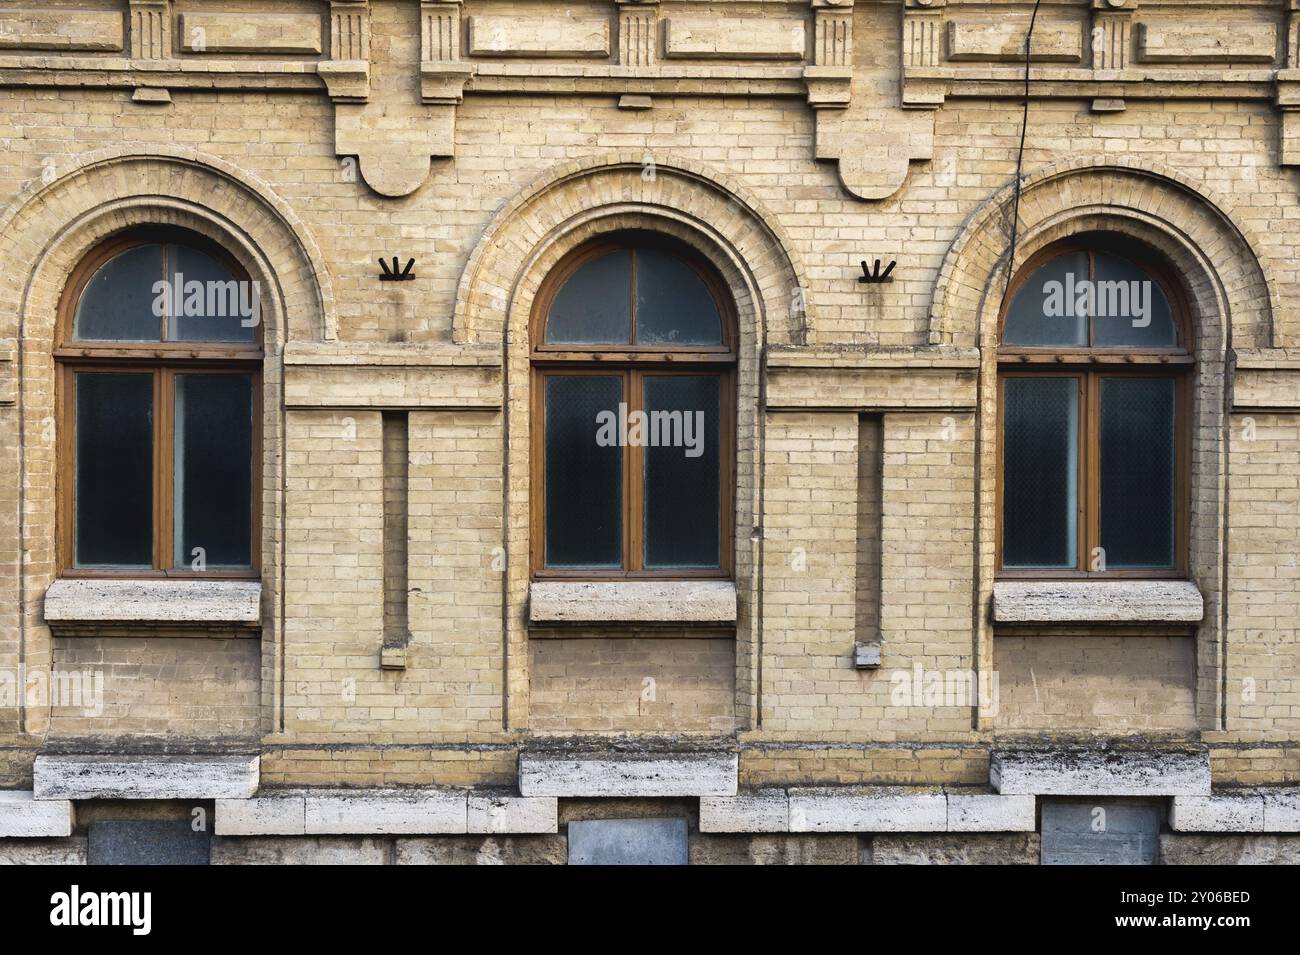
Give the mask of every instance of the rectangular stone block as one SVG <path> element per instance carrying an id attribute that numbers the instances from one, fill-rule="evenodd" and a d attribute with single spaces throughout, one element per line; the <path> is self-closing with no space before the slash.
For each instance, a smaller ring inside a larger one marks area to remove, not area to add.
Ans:
<path id="1" fill-rule="evenodd" d="M 787 832 L 790 825 L 789 798 L 784 790 L 771 790 L 728 797 L 703 797 L 700 801 L 699 827 L 701 832 L 716 833 L 746 833 Z"/>
<path id="2" fill-rule="evenodd" d="M 1254 20 L 1202 20 L 1192 21 L 1182 20 L 1165 23 L 1138 23 L 1138 60 L 1150 63 L 1215 63 L 1238 62 L 1273 63 L 1277 49 L 1277 32 L 1275 24 Z"/>
<path id="3" fill-rule="evenodd" d="M 611 53 L 609 19 L 590 17 L 490 16 L 475 15 L 468 18 L 468 38 L 469 54 L 479 56 L 515 56 L 581 58 L 605 58 Z"/>
<path id="4" fill-rule="evenodd" d="M 944 831 L 947 824 L 947 800 L 942 792 L 918 791 L 882 787 L 878 789 L 790 789 L 790 832 L 917 832 Z"/>
<path id="5" fill-rule="evenodd" d="M 182 49 L 189 53 L 278 53 L 319 54 L 322 50 L 321 17 L 310 14 L 284 14 L 239 12 L 203 13 L 186 12 L 181 15 Z"/>
<path id="6" fill-rule="evenodd" d="M 990 780 L 994 789 L 1005 795 L 1025 794 L 1087 796 L 1161 796 L 1210 795 L 1211 780 L 1208 758 L 1204 753 L 1164 753 L 1136 751 L 1026 750 L 994 753 L 990 762 Z"/>
<path id="7" fill-rule="evenodd" d="M 652 754 L 562 756 L 547 754 L 521 754 L 519 761 L 520 792 L 525 796 L 586 797 L 605 797 L 732 796 L 736 794 L 738 764 L 736 755 L 731 753 L 703 754 Z"/>
<path id="8" fill-rule="evenodd" d="M 968 22 L 952 21 L 947 24 L 948 59 L 957 61 L 1024 62 L 1024 48 L 1028 22 L 1017 18 L 993 22 Z M 1081 22 L 1046 22 L 1040 18 L 1034 28 L 1030 57 L 1032 62 L 1081 62 L 1083 51 L 1083 31 Z"/>
<path id="9" fill-rule="evenodd" d="M 541 797 L 531 798 L 525 797 L 471 794 L 468 799 L 467 831 L 472 834 L 497 834 L 556 833 L 558 829 L 558 801 L 554 798 Z"/>
<path id="10" fill-rule="evenodd" d="M 464 834 L 467 830 L 467 796 L 463 793 L 437 792 L 372 791 L 309 793 L 305 798 L 305 826 L 307 834 L 345 834 L 368 835 L 391 834 Z"/>
<path id="11" fill-rule="evenodd" d="M 724 18 L 674 17 L 666 19 L 663 26 L 665 55 L 670 58 L 780 60 L 802 60 L 805 54 L 806 46 L 805 22 L 801 19 L 768 17 L 730 17 Z"/>
<path id="12" fill-rule="evenodd" d="M 92 865 L 208 865 L 211 857 L 211 833 L 205 830 L 195 830 L 188 820 L 106 820 L 91 823 L 88 833 L 88 863 Z"/>
<path id="13" fill-rule="evenodd" d="M 35 799 L 41 800 L 64 799 L 237 799 L 250 797 L 258 787 L 260 758 L 256 755 L 216 756 L 161 756 L 41 755 L 36 758 L 33 773 Z"/>
<path id="14" fill-rule="evenodd" d="M 735 623 L 737 610 L 737 595 L 734 583 L 727 581 L 659 582 L 643 581 L 621 582 L 580 582 L 536 581 L 529 586 L 529 620 L 537 624 L 651 622 Z"/>
<path id="15" fill-rule="evenodd" d="M 947 832 L 1034 832 L 1037 827 L 1035 797 L 1027 795 L 1011 796 L 992 794 L 961 794 L 947 793 Z"/>
<path id="16" fill-rule="evenodd" d="M 45 622 L 55 625 L 86 623 L 220 623 L 251 627 L 260 624 L 261 583 L 253 581 L 216 580 L 121 580 L 59 579 L 47 588 L 44 603 Z"/>
<path id="17" fill-rule="evenodd" d="M 103 12 L 74 10 L 10 9 L 0 12 L 0 49 L 15 49 L 93 52 L 120 51 L 124 48 L 125 39 L 123 15 L 118 12 Z"/>
<path id="18" fill-rule="evenodd" d="M 275 835 L 300 835 L 305 833 L 305 800 L 303 794 L 256 797 L 249 799 L 216 800 L 214 830 L 217 835 L 230 836 Z"/>
<path id="19" fill-rule="evenodd" d="M 31 791 L 2 791 L 0 795 L 0 838 L 20 838 L 65 837 L 70 836 L 74 822 L 73 804 L 66 800 L 37 801 Z"/>
<path id="20" fill-rule="evenodd" d="M 1160 809 L 1153 805 L 1110 803 L 1099 805 L 1075 802 L 1063 803 L 1047 802 L 1042 806 L 1041 865 L 1154 865 L 1159 857 Z"/>
<path id="21" fill-rule="evenodd" d="M 1204 618 L 1204 601 L 1196 585 L 1190 581 L 1116 581 L 1057 582 L 1053 581 L 1000 581 L 994 584 L 992 602 L 993 620 L 998 623 L 1198 623 Z"/>
<path id="22" fill-rule="evenodd" d="M 1264 808 L 1263 831 L 1273 833 L 1281 833 L 1300 832 L 1300 789 L 1263 791 L 1263 804 Z"/>
<path id="23" fill-rule="evenodd" d="M 1170 826 L 1174 831 L 1189 832 L 1263 832 L 1265 811 L 1263 796 L 1256 792 L 1225 794 L 1207 796 L 1182 796 L 1173 798 L 1170 817 Z"/>
<path id="24" fill-rule="evenodd" d="M 686 865 L 688 861 L 688 827 L 685 819 L 654 818 L 608 819 L 575 821 L 568 824 L 569 865 Z"/>
<path id="25" fill-rule="evenodd" d="M 58 866 L 87 865 L 88 839 L 83 836 L 53 840 L 41 839 L 12 839 L 0 840 L 0 866 L 17 865 L 35 865 Z"/>

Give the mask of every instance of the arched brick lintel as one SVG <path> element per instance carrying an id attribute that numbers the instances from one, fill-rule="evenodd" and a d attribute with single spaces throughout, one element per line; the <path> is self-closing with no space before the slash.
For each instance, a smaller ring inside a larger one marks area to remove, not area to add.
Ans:
<path id="1" fill-rule="evenodd" d="M 65 167 L 52 167 L 53 175 L 32 180 L 0 214 L 0 256 L 14 266 L 0 280 L 0 302 L 13 325 L 0 329 L 0 337 L 18 334 L 17 323 L 31 318 L 38 322 L 47 314 L 44 300 L 62 280 L 57 273 L 96 242 L 115 231 L 144 222 L 184 225 L 221 242 L 267 290 L 268 345 L 288 338 L 333 339 L 337 335 L 332 285 L 319 248 L 305 224 L 262 179 L 224 160 L 181 147 L 153 146 L 147 156 L 124 149 L 108 149 L 86 154 Z M 24 325 L 24 338 L 43 330 Z"/>
<path id="2" fill-rule="evenodd" d="M 1222 351 L 1230 340 L 1236 347 L 1268 347 L 1282 344 L 1286 337 L 1273 317 L 1283 314 L 1277 284 L 1269 281 L 1256 250 L 1261 247 L 1224 199 L 1211 195 L 1178 172 L 1153 163 L 1139 165 L 1092 158 L 1081 158 L 1031 172 L 1022 185 L 1019 236 L 1013 270 L 1043 246 L 1077 232 L 1102 229 L 1124 233 L 1154 246 L 1167 257 L 1182 275 L 1195 315 L 1199 345 Z M 930 317 L 929 342 L 969 347 L 984 344 L 996 323 L 1002 289 L 1007 279 L 1012 186 L 1008 185 L 981 205 L 965 222 L 947 251 L 937 280 Z"/>
<path id="3" fill-rule="evenodd" d="M 756 295 L 751 315 L 741 314 L 741 336 L 755 343 L 798 344 L 814 340 L 815 309 L 809 299 L 805 268 L 778 223 L 756 196 L 726 176 L 689 161 L 656 157 L 653 166 L 644 156 L 620 153 L 569 163 L 548 170 L 526 186 L 494 216 L 468 260 L 459 283 L 452 324 L 452 340 L 462 343 L 499 343 L 517 308 L 517 294 L 525 277 L 536 271 L 537 261 L 576 232 L 593 233 L 636 217 L 649 227 L 659 220 L 714 261 L 739 298 L 745 296 L 745 286 Z"/>

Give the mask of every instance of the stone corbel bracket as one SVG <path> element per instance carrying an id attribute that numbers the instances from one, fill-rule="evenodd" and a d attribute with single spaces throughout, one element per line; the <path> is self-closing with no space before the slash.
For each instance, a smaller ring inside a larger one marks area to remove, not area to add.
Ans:
<path id="1" fill-rule="evenodd" d="M 1284 167 L 1300 166 L 1300 0 L 1288 0 L 1285 67 L 1277 72 L 1276 79 L 1277 83 L 1276 104 L 1281 113 L 1279 164 Z"/>
<path id="2" fill-rule="evenodd" d="M 369 0 L 331 0 L 332 60 L 317 67 L 335 104 L 335 150 L 339 156 L 357 156 L 359 176 L 378 194 L 395 199 L 412 194 L 427 180 L 434 157 L 454 156 L 455 112 L 473 68 L 460 60 L 460 0 L 421 1 L 420 103 L 378 101 L 371 98 L 369 52 Z"/>
<path id="3" fill-rule="evenodd" d="M 370 89 L 369 62 L 369 0 L 333 0 L 330 4 L 330 59 L 317 64 L 317 73 L 325 84 L 329 95 L 334 102 L 363 102 L 368 98 Z"/>
<path id="4" fill-rule="evenodd" d="M 928 107 L 920 112 L 872 103 L 852 103 L 853 0 L 812 0 L 814 27 L 813 62 L 803 70 L 810 105 L 816 113 L 815 153 L 816 159 L 836 161 L 842 185 L 851 195 L 864 200 L 888 199 L 902 187 L 912 162 L 930 160 L 933 154 L 933 104 L 902 104 Z M 909 0 L 903 14 L 905 35 L 914 8 L 929 14 L 929 7 L 943 4 L 943 0 Z"/>

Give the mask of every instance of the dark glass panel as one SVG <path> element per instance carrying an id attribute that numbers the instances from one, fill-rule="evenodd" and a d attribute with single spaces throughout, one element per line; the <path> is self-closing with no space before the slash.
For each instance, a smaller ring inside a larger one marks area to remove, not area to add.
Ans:
<path id="1" fill-rule="evenodd" d="M 185 246 L 169 245 L 167 251 L 172 295 L 169 311 L 169 340 L 244 342 L 253 342 L 261 319 L 257 291 L 249 281 L 237 280 L 226 266 L 205 253 Z"/>
<path id="2" fill-rule="evenodd" d="M 1175 513 L 1175 423 L 1176 387 L 1173 379 L 1115 378 L 1101 380 L 1100 458 L 1101 545 L 1105 553 L 1107 569 L 1138 568 L 1169 568 L 1173 566 Z"/>
<path id="3" fill-rule="evenodd" d="M 1010 568 L 1074 568 L 1077 564 L 1077 536 L 1079 417 L 1078 379 L 1062 377 L 1011 377 L 1004 379 L 1003 464 L 1003 566 Z"/>
<path id="4" fill-rule="evenodd" d="M 1095 307 L 1093 325 L 1093 345 L 1100 347 L 1129 347 L 1136 348 L 1175 347 L 1179 343 L 1171 306 L 1160 285 L 1146 272 L 1128 259 L 1104 253 L 1094 255 L 1095 271 Z"/>
<path id="5" fill-rule="evenodd" d="M 704 281 L 697 272 L 675 256 L 655 248 L 641 248 L 636 251 L 636 288 L 637 292 L 636 339 L 640 345 L 721 345 L 721 318 L 713 297 Z"/>
<path id="6" fill-rule="evenodd" d="M 131 248 L 117 255 L 98 268 L 83 290 L 76 311 L 73 333 L 77 340 L 140 341 L 160 341 L 166 297 L 161 285 L 163 279 L 162 246 L 151 244 Z"/>
<path id="7" fill-rule="evenodd" d="M 545 337 L 547 344 L 627 344 L 631 342 L 631 253 L 624 248 L 600 256 L 581 265 L 565 283 L 551 303 Z"/>
<path id="8" fill-rule="evenodd" d="M 201 548 L 206 567 L 246 567 L 251 565 L 251 522 L 253 409 L 252 376 L 230 374 L 183 374 L 175 377 L 174 504 L 174 565 L 183 569 L 193 566 L 195 548 Z"/>
<path id="9" fill-rule="evenodd" d="M 545 381 L 545 555 L 547 567 L 616 568 L 622 566 L 622 446 L 619 413 L 623 397 L 621 376 L 546 376 Z"/>
<path id="10" fill-rule="evenodd" d="M 721 526 L 720 447 L 721 380 L 718 376 L 647 376 L 644 380 L 644 404 L 646 415 L 641 441 L 644 448 L 645 534 L 644 559 L 647 569 L 719 567 Z"/>
<path id="11" fill-rule="evenodd" d="M 75 561 L 77 565 L 152 566 L 153 474 L 153 376 L 149 374 L 80 373 L 75 375 Z"/>
<path id="12" fill-rule="evenodd" d="M 1003 345 L 1034 347 L 1081 347 L 1087 345 L 1087 297 L 1089 272 L 1087 255 L 1081 252 L 1069 252 L 1055 258 L 1036 270 L 1020 287 L 1012 300 L 1005 319 L 1003 334 Z"/>

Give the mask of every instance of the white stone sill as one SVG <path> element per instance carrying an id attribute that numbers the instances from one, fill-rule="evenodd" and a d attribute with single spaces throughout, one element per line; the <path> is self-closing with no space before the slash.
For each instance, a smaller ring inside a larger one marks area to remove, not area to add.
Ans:
<path id="1" fill-rule="evenodd" d="M 219 624 L 251 628 L 260 624 L 261 583 L 256 581 L 171 579 L 135 580 L 64 578 L 53 582 L 45 593 L 44 616 L 49 625 L 124 624 L 194 625 Z"/>
<path id="2" fill-rule="evenodd" d="M 1194 582 L 1183 580 L 1090 580 L 1086 581 L 998 581 L 993 585 L 992 622 L 1021 624 L 1138 623 L 1199 624 L 1204 616 L 1204 600 Z"/>
<path id="3" fill-rule="evenodd" d="M 734 624 L 737 613 L 737 592 L 734 582 L 711 580 L 689 581 L 621 581 L 535 581 L 530 585 L 529 604 L 529 623 L 536 625 L 643 623 L 667 623 Z"/>

